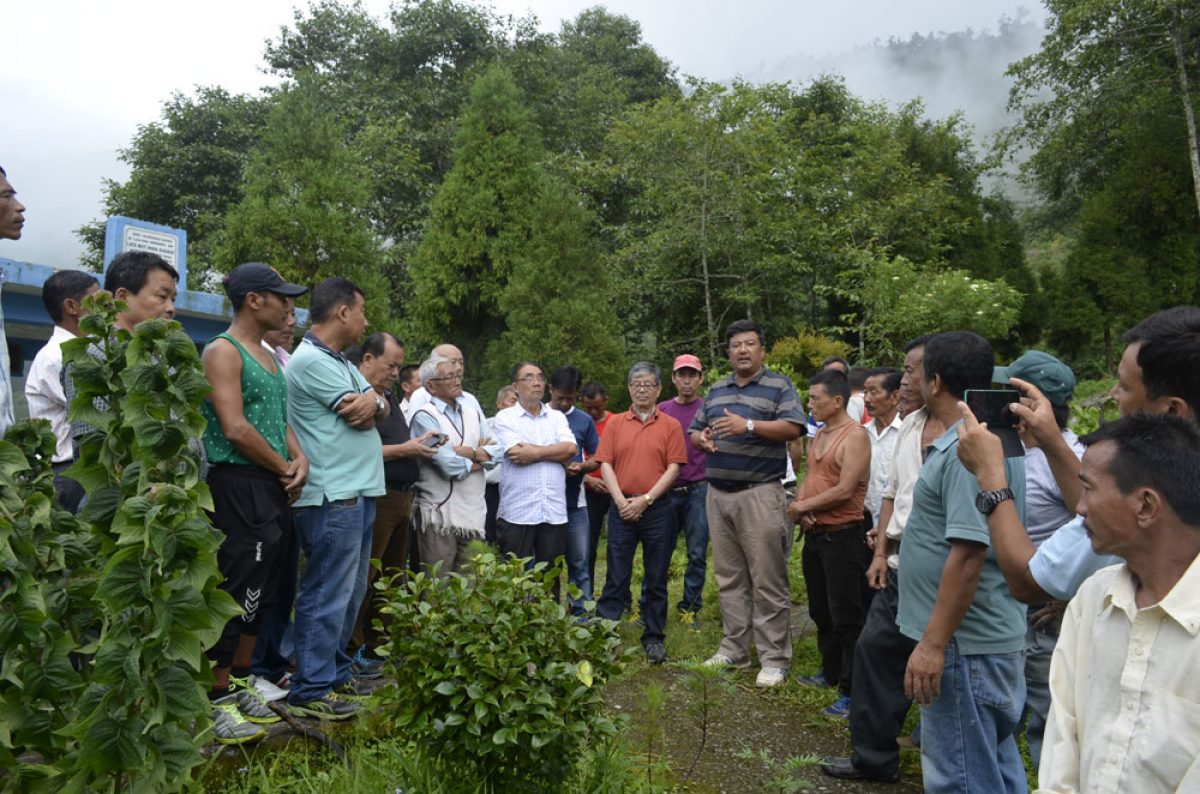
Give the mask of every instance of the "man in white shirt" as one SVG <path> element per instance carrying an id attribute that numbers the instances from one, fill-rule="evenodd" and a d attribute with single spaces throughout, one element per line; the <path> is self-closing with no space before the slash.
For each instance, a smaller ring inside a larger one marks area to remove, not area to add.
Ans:
<path id="1" fill-rule="evenodd" d="M 1172 416 L 1136 414 L 1106 425 L 1082 439 L 1087 446 L 1079 475 L 1084 487 L 1077 506 L 1095 551 L 1121 557 L 1125 563 L 1103 569 L 1087 580 L 1068 607 L 1051 668 L 1052 701 L 1039 773 L 1039 792 L 1114 791 L 1148 793 L 1200 790 L 1200 632 L 1200 434 L 1192 424 Z"/>
<path id="2" fill-rule="evenodd" d="M 893 456 L 902 423 L 898 410 L 899 406 L 900 387 L 903 374 L 900 370 L 888 367 L 875 370 L 866 379 L 864 395 L 866 407 L 873 419 L 865 424 L 871 443 L 871 467 L 865 506 L 872 518 L 877 522 L 879 517 L 882 499 L 890 471 Z"/>
<path id="3" fill-rule="evenodd" d="M 74 458 L 68 415 L 68 405 L 61 378 L 62 362 L 62 344 L 79 336 L 79 320 L 84 314 L 82 303 L 84 297 L 98 291 L 99 285 L 95 275 L 79 270 L 60 270 L 49 277 L 43 285 L 42 296 L 47 312 L 55 324 L 51 337 L 35 356 L 25 384 L 25 392 L 30 418 L 48 420 L 56 437 L 56 449 L 52 462 L 55 478 L 56 497 L 59 505 L 72 513 L 76 512 L 84 493 L 79 483 L 63 476 L 63 472 L 72 465 Z"/>
<path id="4" fill-rule="evenodd" d="M 551 564 L 566 553 L 567 509 L 565 496 L 566 472 L 564 466 L 577 452 L 576 440 L 563 413 L 541 403 L 546 387 L 546 377 L 537 364 L 523 360 L 512 368 L 511 377 L 519 403 L 498 412 L 492 425 L 496 443 L 503 452 L 497 525 L 498 540 L 501 551 L 518 557 Z"/>

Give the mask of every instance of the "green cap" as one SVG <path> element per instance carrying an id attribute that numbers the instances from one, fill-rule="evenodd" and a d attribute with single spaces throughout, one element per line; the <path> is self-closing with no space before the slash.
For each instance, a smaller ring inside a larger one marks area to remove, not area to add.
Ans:
<path id="1" fill-rule="evenodd" d="M 1025 352 L 1008 366 L 994 368 L 993 381 L 997 383 L 1007 383 L 1013 377 L 1030 382 L 1035 386 L 1055 405 L 1066 406 L 1071 399 L 1076 385 L 1076 378 L 1071 368 L 1050 354 L 1035 349 Z"/>

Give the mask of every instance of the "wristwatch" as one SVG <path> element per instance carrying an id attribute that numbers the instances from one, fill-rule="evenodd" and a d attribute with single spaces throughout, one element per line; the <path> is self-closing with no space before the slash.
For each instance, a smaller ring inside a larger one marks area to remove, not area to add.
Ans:
<path id="1" fill-rule="evenodd" d="M 645 500 L 647 507 L 652 506 L 655 500 L 648 494 L 644 494 L 643 497 Z"/>
<path id="2" fill-rule="evenodd" d="M 377 408 L 377 415 L 381 415 L 385 412 L 386 403 L 380 395 L 376 394 L 374 395 L 375 399 Z"/>
<path id="3" fill-rule="evenodd" d="M 1002 489 L 990 491 L 980 491 L 976 496 L 975 501 L 975 505 L 978 511 L 985 516 L 990 515 L 1000 503 L 1015 498 L 1012 489 L 1007 487 Z"/>
<path id="4" fill-rule="evenodd" d="M 746 423 L 746 433 L 753 435 L 755 426 L 753 419 L 748 419 Z"/>

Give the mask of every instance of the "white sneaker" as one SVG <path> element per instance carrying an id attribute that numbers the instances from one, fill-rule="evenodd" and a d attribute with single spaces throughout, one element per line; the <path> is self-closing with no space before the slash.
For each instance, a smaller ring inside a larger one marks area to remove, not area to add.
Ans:
<path id="1" fill-rule="evenodd" d="M 739 664 L 725 654 L 717 653 L 705 660 L 702 664 L 707 667 L 725 667 L 744 668 L 748 666 L 748 662 Z"/>
<path id="2" fill-rule="evenodd" d="M 784 682 L 787 672 L 787 668 L 771 667 L 763 667 L 760 671 L 756 679 L 756 686 L 762 688 L 770 688 L 780 685 Z"/>
<path id="3" fill-rule="evenodd" d="M 249 685 L 254 688 L 263 699 L 268 702 L 275 702 L 283 699 L 288 696 L 288 691 L 278 686 L 267 679 L 251 674 L 248 678 Z"/>

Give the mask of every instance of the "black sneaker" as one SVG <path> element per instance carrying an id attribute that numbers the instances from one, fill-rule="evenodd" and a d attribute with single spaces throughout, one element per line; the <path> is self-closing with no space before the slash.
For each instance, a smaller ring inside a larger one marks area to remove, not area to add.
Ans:
<path id="1" fill-rule="evenodd" d="M 323 696 L 303 703 L 288 703 L 288 710 L 293 716 L 306 717 L 335 721 L 346 720 L 356 716 L 362 706 L 335 692 L 330 692 Z"/>
<path id="2" fill-rule="evenodd" d="M 660 664 L 665 663 L 667 656 L 663 642 L 652 641 L 645 644 L 645 650 L 647 661 L 651 664 Z"/>

